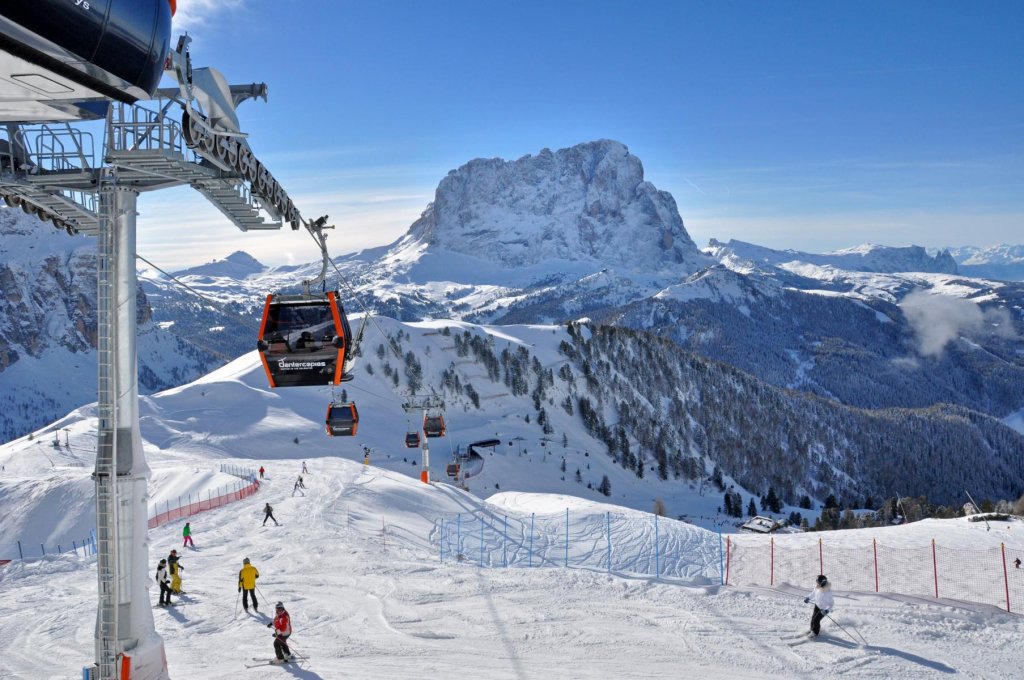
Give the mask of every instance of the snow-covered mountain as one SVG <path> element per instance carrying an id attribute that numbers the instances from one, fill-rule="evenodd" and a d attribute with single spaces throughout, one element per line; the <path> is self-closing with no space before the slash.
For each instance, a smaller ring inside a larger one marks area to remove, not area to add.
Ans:
<path id="1" fill-rule="evenodd" d="M 946 249 L 958 264 L 960 272 L 969 276 L 1010 281 L 1024 281 L 1024 245 L 1003 245 L 984 248 L 969 246 L 954 247 Z"/>
<path id="2" fill-rule="evenodd" d="M 641 161 L 619 142 L 602 140 L 552 152 L 548 149 L 513 161 L 478 158 L 449 173 L 439 184 L 434 200 L 409 230 L 408 239 L 426 246 L 434 259 L 446 252 L 480 260 L 483 270 L 492 272 L 489 282 L 506 283 L 494 269 L 523 283 L 524 271 L 543 272 L 584 266 L 586 271 L 608 267 L 647 274 L 666 273 L 676 276 L 693 271 L 707 262 L 685 230 L 673 197 L 645 180 Z"/>
<path id="3" fill-rule="evenodd" d="M 242 279 L 264 272 L 267 268 L 250 255 L 241 251 L 237 251 L 223 259 L 214 260 L 208 263 L 192 267 L 176 272 L 176 276 L 207 277 L 211 280 L 217 278 Z"/>
<path id="4" fill-rule="evenodd" d="M 789 263 L 801 263 L 853 272 L 877 272 L 881 273 L 920 272 L 957 274 L 957 263 L 948 251 L 943 251 L 932 256 L 921 246 L 893 247 L 868 244 L 822 254 L 818 254 L 789 250 L 776 250 L 732 239 L 725 243 L 712 238 L 705 252 L 720 261 L 727 258 L 750 261 L 759 265 L 779 266 Z"/>
<path id="5" fill-rule="evenodd" d="M 444 177 L 424 213 L 396 243 L 335 259 L 346 280 L 346 305 L 350 314 L 368 310 L 400 320 L 458 319 L 479 323 L 561 323 L 582 317 L 651 332 L 699 354 L 728 363 L 775 386 L 810 392 L 844 404 L 864 408 L 929 406 L 948 402 L 1001 418 L 1024 409 L 1024 346 L 1021 342 L 1024 285 L 966 277 L 943 255 L 929 256 L 923 249 L 868 246 L 822 255 L 775 251 L 733 241 L 701 253 L 687 235 L 673 199 L 644 180 L 641 163 L 620 143 L 600 141 L 511 161 L 473 160 Z M 297 291 L 300 281 L 319 273 L 320 263 L 267 268 L 240 252 L 226 259 L 174 274 L 221 305 L 202 303 L 158 272 L 144 272 L 142 284 L 156 323 L 222 361 L 251 350 L 264 297 L 270 291 Z"/>
<path id="6" fill-rule="evenodd" d="M 421 451 L 405 448 L 405 432 L 420 430 L 421 414 L 407 415 L 401 407 L 411 393 L 434 393 L 444 399 L 447 436 L 429 442 L 435 475 L 444 480 L 444 466 L 474 441 L 497 438 L 500 442 L 467 485 L 484 498 L 500 490 L 574 494 L 602 499 L 599 487 L 606 476 L 616 503 L 645 511 L 660 497 L 668 513 L 710 527 L 722 521 L 723 492 L 728 488 L 741 495 L 743 506 L 772 492 L 793 510 L 804 495 L 820 505 L 829 495 L 854 508 L 899 493 L 943 503 L 959 503 L 965 484 L 979 497 L 1013 500 L 1024 483 L 1024 437 L 993 418 L 955 406 L 867 411 L 776 388 L 742 372 L 679 349 L 677 345 L 642 332 L 611 326 L 483 326 L 447 321 L 402 323 L 381 317 L 367 328 L 351 381 L 342 387 L 269 389 L 259 356 L 254 350 L 192 383 L 142 398 L 139 417 L 147 452 L 202 450 L 229 458 L 257 453 L 266 460 L 299 457 L 341 456 L 360 461 L 367 446 L 374 466 L 418 476 Z M 359 414 L 358 437 L 328 437 L 324 432 L 325 407 L 333 400 L 355 400 Z M 77 410 L 34 439 L 49 452 L 50 430 L 66 428 L 84 438 L 93 426 L 94 406 Z M 12 451 L 31 445 L 23 439 Z"/>

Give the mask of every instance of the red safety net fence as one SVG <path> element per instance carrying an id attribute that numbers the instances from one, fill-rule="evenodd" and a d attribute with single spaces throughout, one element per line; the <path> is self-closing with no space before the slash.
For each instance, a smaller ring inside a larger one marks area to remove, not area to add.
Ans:
<path id="1" fill-rule="evenodd" d="M 172 508 L 167 504 L 161 513 L 157 507 L 158 512 L 148 520 L 148 528 L 151 529 L 169 522 L 173 521 L 244 499 L 256 493 L 259 489 L 260 484 L 256 479 L 247 483 L 239 482 L 236 488 L 221 492 L 215 496 L 211 494 L 205 498 L 198 498 L 194 501 L 180 504 Z"/>
<path id="2" fill-rule="evenodd" d="M 772 537 L 727 537 L 726 542 L 726 560 L 724 581 L 727 585 L 779 587 L 783 584 L 811 589 L 818 574 L 826 574 L 836 590 L 883 593 L 974 602 L 997 606 L 1009 612 L 1024 613 L 1024 551 L 1004 546 L 977 550 L 955 549 L 935 544 L 914 548 L 890 547 L 873 540 L 857 547 L 831 545 L 822 539 L 813 544 L 789 545 Z"/>

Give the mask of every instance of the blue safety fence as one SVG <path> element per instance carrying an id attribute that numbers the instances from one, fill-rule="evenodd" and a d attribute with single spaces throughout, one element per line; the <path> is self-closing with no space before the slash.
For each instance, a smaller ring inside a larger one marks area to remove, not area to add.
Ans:
<path id="1" fill-rule="evenodd" d="M 546 567 L 581 568 L 626 574 L 645 575 L 679 580 L 696 584 L 722 583 L 724 578 L 722 546 L 718 534 L 679 521 L 653 515 L 581 512 L 575 514 L 568 508 L 557 514 L 516 514 L 464 513 L 436 518 L 433 535 L 440 560 L 462 562 L 489 568 L 529 568 Z"/>
<path id="2" fill-rule="evenodd" d="M 18 540 L 13 543 L 0 544 L 0 565 L 6 564 L 16 559 L 24 561 L 71 553 L 83 557 L 96 554 L 96 538 L 94 530 L 80 540 L 71 539 L 70 544 L 62 543 L 52 544 L 48 546 L 44 543 L 24 542 Z"/>

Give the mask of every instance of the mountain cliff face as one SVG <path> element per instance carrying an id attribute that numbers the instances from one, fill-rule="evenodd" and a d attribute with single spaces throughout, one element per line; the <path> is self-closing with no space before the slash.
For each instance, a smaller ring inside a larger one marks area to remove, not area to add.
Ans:
<path id="1" fill-rule="evenodd" d="M 82 236 L 72 237 L 18 211 L 0 207 L 0 286 L 5 293 L 0 298 L 0 440 L 5 441 L 23 434 L 80 405 L 96 400 L 96 343 L 97 339 L 95 239 Z M 140 287 L 137 294 L 137 310 L 140 389 L 145 392 L 162 390 L 196 378 L 218 365 L 216 358 L 154 325 L 150 306 Z"/>
<path id="2" fill-rule="evenodd" d="M 645 180 L 641 161 L 619 142 L 602 140 L 552 152 L 548 149 L 513 161 L 478 158 L 449 173 L 439 184 L 434 201 L 410 229 L 409 236 L 433 249 L 477 257 L 483 255 L 497 266 L 509 269 L 536 266 L 546 262 L 585 262 L 600 267 L 613 267 L 631 271 L 688 273 L 707 262 L 685 230 L 673 197 Z"/>

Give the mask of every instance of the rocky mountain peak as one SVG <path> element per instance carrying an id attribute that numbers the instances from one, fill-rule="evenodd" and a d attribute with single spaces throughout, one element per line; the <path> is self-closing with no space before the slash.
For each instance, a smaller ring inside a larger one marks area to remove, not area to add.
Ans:
<path id="1" fill-rule="evenodd" d="M 505 268 L 521 268 L 554 261 L 586 262 L 645 272 L 672 271 L 680 275 L 691 272 L 708 262 L 687 234 L 673 197 L 644 180 L 643 164 L 619 141 L 599 140 L 552 152 L 549 148 L 511 162 L 500 159 L 475 159 L 450 172 L 438 185 L 434 200 L 410 230 L 410 237 L 434 249 L 487 258 Z"/>

